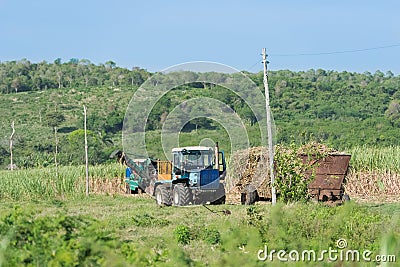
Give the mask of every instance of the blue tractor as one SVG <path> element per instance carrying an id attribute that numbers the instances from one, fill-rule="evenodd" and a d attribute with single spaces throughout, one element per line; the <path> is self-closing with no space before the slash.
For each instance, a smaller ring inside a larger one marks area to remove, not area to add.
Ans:
<path id="1" fill-rule="evenodd" d="M 196 146 L 181 147 L 172 149 L 172 161 L 166 161 L 146 159 L 132 160 L 125 160 L 128 166 L 127 173 L 127 181 L 132 192 L 143 190 L 154 196 L 158 205 L 175 206 L 183 206 L 197 204 L 221 204 L 225 203 L 225 193 L 224 180 L 226 173 L 226 165 L 224 151 L 219 151 L 218 144 L 214 147 Z"/>

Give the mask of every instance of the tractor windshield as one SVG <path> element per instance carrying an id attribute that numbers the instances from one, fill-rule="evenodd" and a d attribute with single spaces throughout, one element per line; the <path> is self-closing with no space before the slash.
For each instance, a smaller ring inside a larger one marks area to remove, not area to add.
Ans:
<path id="1" fill-rule="evenodd" d="M 200 169 L 204 169 L 210 167 L 212 167 L 212 162 L 213 154 L 212 150 L 207 151 L 199 150 L 185 150 L 187 151 L 182 151 L 183 167 L 187 170 Z"/>

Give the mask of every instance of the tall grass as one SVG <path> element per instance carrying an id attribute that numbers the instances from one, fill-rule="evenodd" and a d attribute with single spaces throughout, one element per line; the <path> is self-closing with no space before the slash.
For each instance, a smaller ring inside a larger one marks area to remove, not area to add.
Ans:
<path id="1" fill-rule="evenodd" d="M 57 197 L 63 198 L 68 197 L 79 197 L 84 195 L 85 189 L 85 170 L 84 166 L 61 166 L 58 171 L 58 178 L 56 175 L 56 171 L 55 167 L 28 169 L 9 171 L 0 171 L 0 199 L 24 200 L 27 199 L 45 199 Z M 103 184 L 110 184 L 118 187 L 123 183 L 124 171 L 124 166 L 117 164 L 90 166 L 89 171 L 91 191 L 98 193 L 100 188 L 104 188 Z M 111 183 L 114 180 L 118 180 L 118 182 Z M 119 189 L 115 188 L 116 192 Z"/>
<path id="2" fill-rule="evenodd" d="M 400 146 L 381 147 L 377 147 L 357 146 L 346 151 L 352 155 L 350 163 L 351 167 L 354 171 L 380 171 L 385 172 L 400 173 Z"/>

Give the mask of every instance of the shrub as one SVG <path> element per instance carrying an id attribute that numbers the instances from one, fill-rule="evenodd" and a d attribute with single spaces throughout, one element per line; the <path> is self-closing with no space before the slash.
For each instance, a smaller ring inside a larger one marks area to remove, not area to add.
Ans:
<path id="1" fill-rule="evenodd" d="M 189 227 L 182 225 L 178 225 L 174 231 L 175 236 L 179 244 L 185 245 L 189 243 L 191 239 L 191 235 Z"/>
<path id="2" fill-rule="evenodd" d="M 293 145 L 287 148 L 282 146 L 276 146 L 274 161 L 275 159 L 275 170 L 276 174 L 275 181 L 275 186 L 277 190 L 278 194 L 278 198 L 282 201 L 287 203 L 292 202 L 309 199 L 308 188 L 308 184 L 312 181 L 312 177 L 307 177 L 306 172 L 310 170 L 311 166 L 303 163 L 301 158 L 298 156 L 296 147 Z"/>
<path id="3" fill-rule="evenodd" d="M 221 236 L 220 232 L 216 229 L 212 228 L 203 228 L 203 229 L 200 236 L 202 240 L 206 242 L 207 244 L 214 245 L 219 244 L 221 240 Z"/>

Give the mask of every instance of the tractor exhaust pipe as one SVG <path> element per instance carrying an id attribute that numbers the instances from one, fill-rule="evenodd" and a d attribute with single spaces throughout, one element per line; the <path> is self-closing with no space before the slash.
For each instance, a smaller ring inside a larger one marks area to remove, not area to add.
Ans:
<path id="1" fill-rule="evenodd" d="M 219 149 L 218 142 L 216 142 L 215 147 L 215 169 L 219 170 Z"/>

